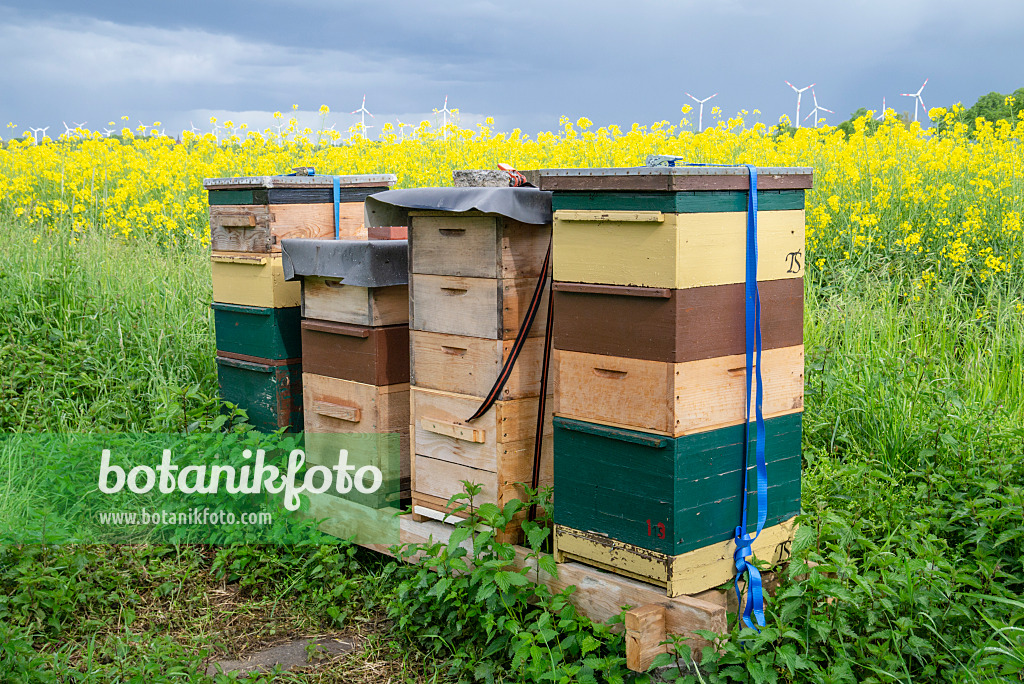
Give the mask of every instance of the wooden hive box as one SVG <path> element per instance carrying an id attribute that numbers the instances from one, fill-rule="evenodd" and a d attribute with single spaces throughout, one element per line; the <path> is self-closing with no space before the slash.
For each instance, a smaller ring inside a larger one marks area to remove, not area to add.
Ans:
<path id="1" fill-rule="evenodd" d="M 247 306 L 276 308 L 297 307 L 301 305 L 301 285 L 297 282 L 286 282 L 281 255 L 232 252 L 213 252 L 211 264 L 214 302 Z"/>
<path id="2" fill-rule="evenodd" d="M 462 479 L 481 484 L 483 488 L 473 505 L 489 502 L 502 506 L 513 498 L 524 499 L 524 491 L 519 483 L 530 483 L 532 478 L 538 404 L 538 397 L 498 402 L 473 423 L 465 421 L 480 406 L 481 398 L 413 387 L 411 396 L 413 424 L 411 428 L 413 463 L 412 499 L 415 513 L 429 516 L 431 511 L 443 515 L 451 509 L 446 505 L 451 496 L 463 491 Z M 552 446 L 549 417 L 546 422 L 539 483 L 542 488 L 552 483 Z M 504 531 L 504 539 L 518 540 L 520 526 L 517 522 Z M 552 401 L 550 396 L 547 401 L 548 417 Z"/>
<path id="3" fill-rule="evenodd" d="M 746 205 L 749 183 L 746 167 L 711 168 L 703 167 L 641 168 L 549 170 L 539 172 L 541 189 L 554 191 L 554 280 L 561 281 L 677 289 L 739 283 L 745 280 Z M 811 187 L 812 170 L 802 168 L 780 169 L 759 169 L 758 245 L 759 255 L 758 279 L 762 281 L 802 277 L 804 253 L 804 190 Z"/>
<path id="4" fill-rule="evenodd" d="M 301 279 L 303 317 L 331 322 L 367 326 L 388 326 L 408 323 L 408 244 L 406 240 L 290 240 L 282 241 L 283 274 L 288 280 Z"/>
<path id="5" fill-rule="evenodd" d="M 363 287 L 344 284 L 340 279 L 311 276 L 302 278 L 302 302 L 303 316 L 307 318 L 368 326 L 387 326 L 409 323 L 409 297 L 407 284 L 382 287 Z"/>
<path id="6" fill-rule="evenodd" d="M 512 351 L 514 340 L 501 340 L 454 335 L 410 330 L 410 356 L 412 367 L 411 382 L 418 387 L 480 397 L 487 395 Z M 543 361 L 544 337 L 530 337 L 526 342 L 499 396 L 503 400 L 516 399 L 539 396 Z"/>
<path id="7" fill-rule="evenodd" d="M 685 289 L 647 288 L 581 283 L 554 282 L 552 286 L 555 310 L 553 345 L 557 349 L 598 355 L 623 357 L 670 363 L 682 363 L 745 353 L 745 296 L 743 283 Z M 803 342 L 803 279 L 785 279 L 759 283 L 763 350 L 800 346 Z"/>
<path id="8" fill-rule="evenodd" d="M 558 414 L 565 417 L 652 432 L 674 437 L 742 423 L 745 418 L 746 383 L 745 356 L 741 354 L 680 363 L 673 363 L 555 350 L 559 389 Z M 763 411 L 766 418 L 803 411 L 803 346 L 764 350 L 762 357 L 762 376 L 765 389 Z"/>
<path id="9" fill-rule="evenodd" d="M 386 386 L 409 383 L 409 331 L 406 325 L 379 327 L 361 326 L 308 319 L 301 321 L 301 334 L 304 371 L 322 376 L 344 379 L 366 384 Z"/>
<path id="10" fill-rule="evenodd" d="M 246 410 L 249 424 L 264 432 L 271 432 L 283 427 L 290 431 L 298 432 L 302 430 L 303 421 L 302 404 L 302 381 L 301 364 L 297 360 L 241 359 L 217 355 L 219 391 L 221 398 Z"/>
<path id="11" fill-rule="evenodd" d="M 409 456 L 410 388 L 408 383 L 402 383 L 380 386 L 308 373 L 303 375 L 303 385 L 305 412 L 305 429 L 307 444 L 319 434 L 344 433 L 374 435 L 399 434 L 400 477 L 403 481 L 402 491 L 408 492 L 410 475 Z M 390 449 L 390 443 L 385 439 L 379 443 Z"/>
<path id="12" fill-rule="evenodd" d="M 320 238 L 367 239 L 368 233 L 364 223 L 364 200 L 368 196 L 388 189 L 397 180 L 393 174 L 340 176 L 338 227 L 336 233 L 333 176 L 274 176 L 206 179 L 203 184 L 209 192 L 211 243 L 213 251 L 263 252 L 281 252 L 280 240 L 291 238 Z"/>
<path id="13" fill-rule="evenodd" d="M 744 464 L 744 427 L 740 425 L 676 438 L 554 417 L 555 464 L 554 477 L 558 504 L 555 510 L 555 523 L 570 530 L 570 536 L 615 541 L 616 551 L 611 557 L 586 552 L 578 542 L 573 552 L 566 543 L 559 548 L 574 557 L 612 567 L 630 569 L 637 559 L 659 559 L 662 576 L 643 575 L 671 585 L 675 569 L 684 570 L 688 564 L 675 561 L 714 544 L 730 544 L 739 521 L 744 479 L 748 493 L 749 521 L 757 521 L 756 470 Z M 776 527 L 800 513 L 801 414 L 793 414 L 766 420 L 766 449 L 769 479 L 766 529 Z M 725 578 L 702 588 L 685 587 L 686 591 L 702 591 L 730 579 L 731 553 L 723 559 L 716 578 L 725 572 Z"/>
<path id="14" fill-rule="evenodd" d="M 498 340 L 514 339 L 534 293 L 550 240 L 550 226 L 525 224 L 508 218 L 474 212 L 459 213 L 410 211 L 410 327 L 415 330 Z M 544 335 L 547 300 L 547 295 L 531 329 L 531 337 Z"/>
<path id="15" fill-rule="evenodd" d="M 302 352 L 299 307 L 276 308 L 247 306 L 214 302 L 212 306 L 214 313 L 216 344 L 218 352 L 277 360 L 301 358 Z"/>

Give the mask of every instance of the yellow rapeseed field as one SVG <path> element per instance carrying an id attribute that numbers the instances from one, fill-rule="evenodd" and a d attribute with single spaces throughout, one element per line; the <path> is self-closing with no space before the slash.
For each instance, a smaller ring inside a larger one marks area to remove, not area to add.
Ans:
<path id="1" fill-rule="evenodd" d="M 870 115 L 857 120 L 851 136 L 834 127 L 790 129 L 786 120 L 779 126 L 745 125 L 742 114 L 699 133 L 664 122 L 622 130 L 615 126 L 594 130 L 589 119 L 561 120 L 559 131 L 529 137 L 516 130 L 510 134 L 496 133 L 491 120 L 472 131 L 451 126 L 441 131 L 424 122 L 409 133 L 385 126 L 378 141 L 354 136 L 343 142 L 335 131 L 296 130 L 294 118 L 280 134 L 269 128 L 259 133 L 224 121 L 226 136 L 184 134 L 181 144 L 168 137 L 148 137 L 124 128 L 119 138 L 79 129 L 73 137 L 33 145 L 32 139 L 11 141 L 0 153 L 0 221 L 39 233 L 65 231 L 70 241 L 86 231 L 106 231 L 129 240 L 145 236 L 165 244 L 209 244 L 204 178 L 287 173 L 300 164 L 328 174 L 397 173 L 399 188 L 449 185 L 453 169 L 494 168 L 503 161 L 522 169 L 641 165 L 648 153 L 676 154 L 694 162 L 753 163 L 762 166 L 813 166 L 815 186 L 807 201 L 807 245 L 811 270 L 824 271 L 849 260 L 869 269 L 880 268 L 906 277 L 919 289 L 937 281 L 1019 278 L 1023 268 L 1022 209 L 1024 122 L 978 123 L 978 131 L 970 136 L 957 108 L 931 110 L 932 120 L 947 123 L 942 132 L 902 122 L 891 112 L 873 133 Z"/>

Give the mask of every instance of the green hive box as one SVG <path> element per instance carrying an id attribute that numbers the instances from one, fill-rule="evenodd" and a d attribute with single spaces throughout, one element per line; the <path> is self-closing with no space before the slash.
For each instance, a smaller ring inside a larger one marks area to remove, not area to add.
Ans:
<path id="1" fill-rule="evenodd" d="M 274 362 L 268 359 L 268 363 L 260 363 L 218 356 L 216 360 L 218 367 L 218 381 L 221 398 L 247 411 L 249 424 L 264 432 L 271 432 L 283 427 L 292 432 L 301 432 L 303 428 L 301 363 Z"/>
<path id="2" fill-rule="evenodd" d="M 668 213 L 745 212 L 748 206 L 748 192 L 728 190 L 710 191 L 658 192 L 587 192 L 583 191 L 567 192 L 554 192 L 552 199 L 552 210 L 657 211 Z M 794 190 L 758 190 L 758 211 L 802 210 L 806 207 L 804 189 Z"/>
<path id="3" fill-rule="evenodd" d="M 741 513 L 741 476 L 743 460 L 743 425 L 738 425 L 676 438 L 569 419 L 554 417 L 554 489 L 556 493 L 555 523 L 668 555 L 677 555 L 733 538 Z M 768 466 L 768 500 L 766 528 L 794 517 L 800 510 L 801 438 L 801 414 L 797 413 L 766 420 L 766 450 Z M 751 465 L 748 470 L 748 527 L 752 530 L 757 518 L 756 474 L 751 444 Z"/>
<path id="4" fill-rule="evenodd" d="M 217 351 L 273 360 L 296 359 L 301 358 L 301 307 L 270 308 L 214 302 L 212 306 L 214 311 L 216 344 Z"/>

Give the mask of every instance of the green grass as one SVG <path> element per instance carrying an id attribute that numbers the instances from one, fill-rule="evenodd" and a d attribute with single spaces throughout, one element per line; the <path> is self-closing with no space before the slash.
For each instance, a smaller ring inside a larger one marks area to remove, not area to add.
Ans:
<path id="1" fill-rule="evenodd" d="M 721 655 L 705 655 L 706 681 L 1020 681 L 1024 661 L 1024 440 L 1024 283 L 1009 278 L 979 291 L 976 283 L 945 283 L 932 290 L 915 289 L 909 279 L 852 266 L 844 271 L 808 274 L 805 311 L 806 377 L 804 516 L 789 575 L 769 609 L 769 628 L 759 636 L 736 629 L 723 637 Z M 100 547 L 25 547 L 0 548 L 0 674 L 12 681 L 59 681 L 56 673 L 85 672 L 93 661 L 96 673 L 74 681 L 130 681 L 132 676 L 162 681 L 151 669 L 181 670 L 179 681 L 202 681 L 203 658 L 274 641 L 269 628 L 289 634 L 375 627 L 362 658 L 363 675 L 344 669 L 295 677 L 295 681 L 355 681 L 374 667 L 411 681 L 444 681 L 449 664 L 440 656 L 422 656 L 415 634 L 389 631 L 375 621 L 395 604 L 394 588 L 371 553 L 312 548 Z M 0 278 L 0 428 L 9 432 L 66 431 L 180 431 L 217 409 L 208 258 L 202 251 L 167 251 L 139 241 L 126 247 L 109 238 L 87 237 L 76 243 L 9 232 L 8 254 Z M 12 488 L 13 474 L 31 482 L 32 463 L 13 453 L 0 458 L 0 520 L 12 521 L 37 488 Z M 231 610 L 253 617 L 255 638 L 243 640 L 203 600 L 226 587 L 239 596 Z M 452 598 L 436 588 L 434 610 Z"/>

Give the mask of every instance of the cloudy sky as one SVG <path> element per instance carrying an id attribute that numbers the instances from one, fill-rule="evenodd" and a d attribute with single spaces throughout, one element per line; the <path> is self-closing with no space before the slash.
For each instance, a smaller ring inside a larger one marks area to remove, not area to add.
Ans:
<path id="1" fill-rule="evenodd" d="M 560 116 L 587 116 L 598 125 L 680 121 L 686 90 L 700 98 L 719 91 L 714 101 L 727 114 L 759 108 L 761 121 L 774 124 L 782 113 L 795 118 L 795 95 L 783 81 L 802 86 L 815 82 L 819 104 L 835 111 L 827 120 L 837 124 L 859 106 L 913 109 L 912 99 L 898 96 L 930 80 L 923 94 L 927 107 L 972 102 L 988 91 L 1009 92 L 1024 85 L 1024 41 L 1020 40 L 1024 3 L 1017 0 L 847 0 L 841 3 L 799 0 L 778 3 L 750 0 L 637 0 L 633 2 L 505 0 L 349 2 L 273 0 L 179 0 L 173 3 L 37 0 L 30 2 L 0 2 L 0 124 L 16 123 L 17 130 L 50 125 L 49 136 L 64 131 L 61 122 L 85 122 L 93 130 L 129 115 L 132 127 L 159 120 L 171 135 L 193 124 L 208 131 L 210 115 L 264 129 L 275 109 L 288 113 L 295 103 L 305 124 L 324 103 L 332 109 L 327 123 L 344 132 L 359 119 L 351 114 L 365 93 L 375 136 L 384 122 L 432 120 L 447 96 L 467 126 L 493 115 L 500 131 L 518 127 L 528 134 L 557 128 Z M 802 104 L 802 117 L 811 110 L 809 90 Z"/>

